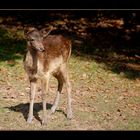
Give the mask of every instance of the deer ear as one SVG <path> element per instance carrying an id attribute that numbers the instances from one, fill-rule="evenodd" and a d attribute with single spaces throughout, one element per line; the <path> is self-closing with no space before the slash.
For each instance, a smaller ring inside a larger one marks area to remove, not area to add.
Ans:
<path id="1" fill-rule="evenodd" d="M 49 30 L 46 28 L 41 29 L 40 32 L 40 33 L 43 38 L 47 37 L 54 28 L 53 25 L 52 27 L 51 25 Z"/>
<path id="2" fill-rule="evenodd" d="M 28 30 L 27 28 L 24 28 L 24 32 L 25 38 L 27 36 Z"/>
<path id="3" fill-rule="evenodd" d="M 36 28 L 32 27 L 26 27 L 25 26 L 24 31 L 25 36 L 29 34 L 28 33 L 34 30 L 38 30 Z"/>

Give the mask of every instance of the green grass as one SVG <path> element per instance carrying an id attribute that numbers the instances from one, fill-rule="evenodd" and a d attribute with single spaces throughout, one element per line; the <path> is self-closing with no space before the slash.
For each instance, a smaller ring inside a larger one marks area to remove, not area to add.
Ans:
<path id="1" fill-rule="evenodd" d="M 129 130 L 133 129 L 136 130 L 140 129 L 139 118 L 140 113 L 139 110 L 139 104 L 140 98 L 138 89 L 139 89 L 138 82 L 134 81 L 124 78 L 119 75 L 115 74 L 110 71 L 105 70 L 103 65 L 99 64 L 94 61 L 83 60 L 79 57 L 77 58 L 72 56 L 70 60 L 69 66 L 70 72 L 70 77 L 72 85 L 72 89 L 73 105 L 74 116 L 73 121 L 69 122 L 61 111 L 56 113 L 52 115 L 52 118 L 47 126 L 41 126 L 39 121 L 35 119 L 33 120 L 33 124 L 29 125 L 27 124 L 22 112 L 18 112 L 9 109 L 10 114 L 4 113 L 8 110 L 5 107 L 15 106 L 21 103 L 26 103 L 30 100 L 27 93 L 30 90 L 25 88 L 29 87 L 27 83 L 24 78 L 25 74 L 22 64 L 22 60 L 17 60 L 13 67 L 9 66 L 6 61 L 0 62 L 1 69 L 0 73 L 1 73 L 0 83 L 3 88 L 0 90 L 2 103 L 0 111 L 0 118 L 5 117 L 7 121 L 3 119 L 1 121 L 1 125 L 3 129 L 31 129 L 35 130 L 37 129 L 41 130 L 45 129 L 47 130 L 54 129 L 52 130 L 65 129 L 94 129 L 92 130 L 98 129 L 121 130 L 125 129 Z M 56 82 L 52 78 L 51 85 L 52 89 L 47 98 L 47 102 L 53 103 Z M 66 111 L 65 107 L 66 105 L 66 95 L 62 93 L 59 109 L 60 110 Z M 37 93 L 36 102 L 41 102 L 41 97 Z M 42 111 L 40 109 L 39 113 L 41 118 Z M 10 94 L 16 95 L 13 99 Z M 25 105 L 21 108 L 24 110 Z M 9 87 L 9 90 L 4 90 Z M 8 116 L 4 117 L 5 114 Z M 7 124 L 11 123 L 10 126 Z M 66 91 L 64 89 L 63 93 Z"/>
<path id="2" fill-rule="evenodd" d="M 14 61 L 16 59 L 22 59 L 22 56 L 25 52 L 26 46 L 26 42 L 24 38 L 23 30 L 18 30 L 15 28 L 13 29 L 15 30 L 13 30 L 9 28 L 2 28 L 1 26 L 0 31 L 0 61 L 5 61 L 12 60 Z"/>

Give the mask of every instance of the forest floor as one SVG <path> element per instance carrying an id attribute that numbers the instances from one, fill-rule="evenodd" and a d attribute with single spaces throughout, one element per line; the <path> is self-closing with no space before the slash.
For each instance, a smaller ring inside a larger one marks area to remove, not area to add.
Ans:
<path id="1" fill-rule="evenodd" d="M 22 60 L 17 60 L 14 66 L 10 66 L 8 62 L 0 62 L 0 127 L 1 130 L 139 130 L 140 128 L 140 80 L 131 80 L 124 77 L 123 73 L 119 74 L 114 73 L 111 71 L 107 70 L 105 64 L 99 64 L 93 60 L 89 58 L 76 57 L 72 55 L 69 65 L 69 70 L 72 87 L 72 102 L 73 114 L 74 116 L 72 120 L 67 120 L 65 113 L 66 113 L 66 101 L 67 96 L 65 88 L 60 97 L 60 103 L 55 113 L 51 115 L 48 125 L 42 126 L 40 121 L 41 117 L 42 110 L 41 95 L 41 90 L 39 85 L 36 95 L 35 100 L 34 112 L 35 116 L 31 124 L 28 124 L 26 121 L 28 113 L 29 101 L 29 89 L 30 91 L 29 82 L 25 78 L 25 74 L 22 63 Z M 57 88 L 57 82 L 53 77 L 51 80 L 49 91 L 47 95 L 47 112 L 49 112 L 55 97 L 55 92 Z"/>

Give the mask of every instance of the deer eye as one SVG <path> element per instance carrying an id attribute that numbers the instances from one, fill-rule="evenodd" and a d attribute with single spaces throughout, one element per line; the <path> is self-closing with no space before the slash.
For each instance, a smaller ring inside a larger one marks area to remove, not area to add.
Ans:
<path id="1" fill-rule="evenodd" d="M 34 39 L 30 39 L 29 41 L 34 41 Z"/>

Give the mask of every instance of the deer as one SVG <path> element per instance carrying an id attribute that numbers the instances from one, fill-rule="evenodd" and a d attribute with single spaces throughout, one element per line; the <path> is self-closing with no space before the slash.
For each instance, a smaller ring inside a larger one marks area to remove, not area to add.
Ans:
<path id="1" fill-rule="evenodd" d="M 48 91 L 50 77 L 53 76 L 57 79 L 58 83 L 58 87 L 56 92 L 56 96 L 53 104 L 50 110 L 51 110 L 50 114 L 54 113 L 58 105 L 60 97 L 60 95 L 65 84 L 67 95 L 67 117 L 68 119 L 72 119 L 72 113 L 71 100 L 72 102 L 71 95 L 71 84 L 69 79 L 68 68 L 68 62 L 70 58 L 71 54 L 71 47 L 72 45 L 71 40 L 61 35 L 50 35 L 50 30 L 51 32 L 52 28 L 47 32 L 47 34 L 44 33 L 44 30 L 38 30 L 38 29 L 33 27 L 27 30 L 29 31 L 25 31 L 25 37 L 27 41 L 27 51 L 23 61 L 25 72 L 26 72 L 29 79 L 30 87 L 30 98 L 29 111 L 27 121 L 29 123 L 31 123 L 33 119 L 33 112 L 34 100 L 36 91 L 37 81 L 40 80 L 41 82 L 41 93 L 43 110 L 42 115 L 42 124 L 47 124 L 48 120 L 46 113 L 46 95 Z"/>

